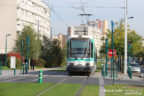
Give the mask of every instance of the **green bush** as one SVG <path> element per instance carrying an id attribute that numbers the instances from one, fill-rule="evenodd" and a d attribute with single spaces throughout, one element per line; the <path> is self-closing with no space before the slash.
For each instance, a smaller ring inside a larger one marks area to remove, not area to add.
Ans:
<path id="1" fill-rule="evenodd" d="M 21 66 L 21 61 L 20 60 L 16 58 L 16 68 L 20 68 Z M 8 57 L 7 60 L 7 65 L 10 69 L 10 57 Z"/>
<path id="2" fill-rule="evenodd" d="M 36 66 L 43 67 L 45 66 L 46 62 L 44 59 L 38 58 L 40 59 L 35 60 L 35 62 Z"/>

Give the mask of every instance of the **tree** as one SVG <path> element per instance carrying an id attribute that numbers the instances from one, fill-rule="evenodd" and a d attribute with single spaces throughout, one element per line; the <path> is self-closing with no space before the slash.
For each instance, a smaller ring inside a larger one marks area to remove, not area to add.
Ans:
<path id="1" fill-rule="evenodd" d="M 21 52 L 21 40 L 23 40 L 23 56 L 27 57 L 26 56 L 27 52 L 27 38 L 29 35 L 30 40 L 29 49 L 29 53 L 28 54 L 29 58 L 38 58 L 40 54 L 41 50 L 41 41 L 39 37 L 40 37 L 40 36 L 36 34 L 35 30 L 29 26 L 25 26 L 22 31 L 21 34 L 19 34 L 17 38 L 16 43 L 14 50 L 14 51 L 19 52 Z"/>
<path id="2" fill-rule="evenodd" d="M 120 55 L 124 56 L 124 45 L 125 47 L 124 42 L 124 36 L 125 38 L 124 33 L 125 31 L 124 26 L 123 24 L 119 24 L 117 21 L 114 34 L 114 48 L 117 52 L 118 55 Z M 130 26 L 128 26 L 128 42 L 127 40 L 128 45 L 130 40 L 131 42 L 131 47 L 132 45 L 131 50 L 131 55 L 138 56 L 140 55 L 138 55 L 140 51 L 141 49 L 142 51 L 142 37 L 138 35 L 135 31 L 136 30 L 133 30 L 129 29 Z M 109 28 L 107 36 L 109 41 L 108 42 L 109 49 L 113 48 L 111 46 L 111 38 L 112 36 L 111 31 Z M 101 51 L 99 51 L 103 54 L 105 54 L 105 42 L 101 48 Z"/>
<path id="3" fill-rule="evenodd" d="M 44 36 L 43 39 L 41 53 L 41 58 L 43 58 L 46 62 L 46 67 L 59 66 L 62 64 L 63 56 L 62 50 L 60 46 L 58 45 L 60 45 L 58 41 L 58 40 L 55 39 L 51 40 L 48 38 Z"/>

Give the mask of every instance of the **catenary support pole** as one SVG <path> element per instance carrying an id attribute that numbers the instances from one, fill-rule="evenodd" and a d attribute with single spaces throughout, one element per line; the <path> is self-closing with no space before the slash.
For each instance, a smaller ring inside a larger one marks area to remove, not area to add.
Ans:
<path id="1" fill-rule="evenodd" d="M 128 0 L 125 0 L 125 62 L 124 65 L 125 63 L 124 71 L 125 76 L 127 73 L 127 4 Z"/>

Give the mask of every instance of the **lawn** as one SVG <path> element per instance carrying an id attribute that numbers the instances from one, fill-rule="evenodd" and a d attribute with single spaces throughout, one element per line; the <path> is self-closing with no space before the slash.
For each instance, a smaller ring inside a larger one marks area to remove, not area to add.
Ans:
<path id="1" fill-rule="evenodd" d="M 0 83 L 0 96 L 35 96 L 39 93 L 53 85 L 54 84 L 46 83 L 41 84 L 33 83 Z M 42 96 L 75 96 L 79 89 L 80 89 L 81 85 L 82 84 L 62 84 L 62 83 L 50 89 L 46 92 L 41 95 Z M 95 85 L 86 85 L 83 90 L 81 94 L 81 96 L 98 96 L 99 92 L 99 86 Z"/>
<path id="2" fill-rule="evenodd" d="M 43 84 L 29 83 L 0 83 L 0 90 L 1 88 L 0 92 L 0 96 L 34 96 L 43 90 L 53 85 L 54 84 Z M 5 86 L 4 88 L 2 87 Z M 1 86 L 2 85 L 4 86 Z"/>
<path id="3" fill-rule="evenodd" d="M 116 84 L 114 85 L 106 85 L 105 88 L 106 96 L 144 96 L 144 87 L 136 86 L 126 85 L 120 84 Z"/>
<path id="4" fill-rule="evenodd" d="M 93 85 L 86 85 L 84 88 L 83 92 L 82 92 L 81 96 L 99 96 L 99 86 Z"/>
<path id="5" fill-rule="evenodd" d="M 6 89 L 20 85 L 20 83 L 0 83 L 0 91 L 6 90 Z"/>
<path id="6" fill-rule="evenodd" d="M 102 64 L 104 64 L 104 62 L 97 62 L 97 68 L 96 72 L 100 72 L 101 68 L 102 68 Z"/>
<path id="7" fill-rule="evenodd" d="M 58 84 L 57 86 L 49 90 L 45 93 L 40 96 L 75 96 L 77 92 L 81 86 L 80 84 Z"/>

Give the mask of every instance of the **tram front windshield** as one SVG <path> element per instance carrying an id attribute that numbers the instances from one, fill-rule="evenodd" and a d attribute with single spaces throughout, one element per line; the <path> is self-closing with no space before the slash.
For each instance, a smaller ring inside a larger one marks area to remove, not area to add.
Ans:
<path id="1" fill-rule="evenodd" d="M 90 43 L 89 39 L 73 39 L 71 40 L 70 49 L 70 57 L 73 58 L 90 58 Z"/>

